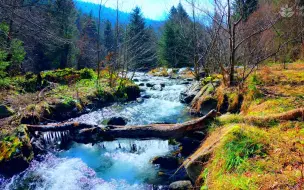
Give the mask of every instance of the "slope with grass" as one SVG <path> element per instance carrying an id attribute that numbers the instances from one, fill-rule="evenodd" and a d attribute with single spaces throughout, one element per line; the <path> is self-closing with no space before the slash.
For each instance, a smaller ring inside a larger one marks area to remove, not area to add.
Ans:
<path id="1" fill-rule="evenodd" d="M 298 61 L 297 63 L 289 64 L 287 69 L 282 69 L 280 65 L 274 65 L 262 67 L 256 72 L 246 81 L 245 88 L 239 92 L 244 98 L 239 114 L 232 114 L 228 113 L 218 118 L 209 125 L 209 134 L 198 150 L 183 163 L 191 179 L 196 182 L 196 189 L 299 189 L 304 188 L 304 64 Z M 220 86 L 217 90 L 229 95 L 237 91 L 222 89 Z M 215 92 L 217 96 L 221 92 Z"/>

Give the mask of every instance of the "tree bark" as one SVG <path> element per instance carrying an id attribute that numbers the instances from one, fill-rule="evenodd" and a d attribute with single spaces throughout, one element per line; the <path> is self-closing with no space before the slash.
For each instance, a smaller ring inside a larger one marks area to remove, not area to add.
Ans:
<path id="1" fill-rule="evenodd" d="M 34 132 L 38 131 L 42 132 L 59 131 L 67 131 L 67 130 L 75 132 L 79 134 L 82 132 L 93 131 L 91 132 L 98 133 L 99 138 L 108 138 L 112 139 L 121 138 L 146 139 L 147 138 L 168 139 L 173 138 L 177 139 L 182 137 L 189 133 L 206 128 L 206 123 L 210 119 L 215 118 L 217 114 L 217 110 L 213 110 L 203 117 L 183 123 L 177 124 L 155 124 L 136 126 L 110 126 L 92 125 L 80 123 L 69 122 L 57 124 L 41 125 L 27 125 L 27 127 L 30 132 Z M 97 129 L 99 130 L 92 130 Z"/>

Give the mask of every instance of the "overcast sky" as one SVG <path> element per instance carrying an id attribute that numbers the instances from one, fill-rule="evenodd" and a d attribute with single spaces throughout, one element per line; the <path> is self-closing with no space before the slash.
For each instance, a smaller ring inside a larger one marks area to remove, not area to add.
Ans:
<path id="1" fill-rule="evenodd" d="M 181 1 L 188 13 L 191 13 L 191 9 L 188 3 L 184 0 L 119 0 L 119 5 L 121 10 L 125 12 L 130 12 L 136 5 L 140 7 L 145 17 L 148 18 L 156 20 L 164 20 L 166 17 L 170 9 L 173 5 L 176 6 Z M 116 9 L 116 0 L 102 0 L 103 3 L 106 7 L 110 7 Z M 211 6 L 209 2 L 211 0 L 197 0 L 195 1 L 199 1 L 200 4 L 206 8 Z M 101 0 L 81 0 L 84 1 L 95 3 L 99 3 L 102 1 Z"/>

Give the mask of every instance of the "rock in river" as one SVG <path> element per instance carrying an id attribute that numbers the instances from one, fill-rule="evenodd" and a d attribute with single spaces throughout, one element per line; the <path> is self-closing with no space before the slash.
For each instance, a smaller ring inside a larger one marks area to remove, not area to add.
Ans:
<path id="1" fill-rule="evenodd" d="M 191 181 L 177 181 L 172 183 L 171 183 L 169 187 L 170 190 L 188 190 L 193 188 L 192 183 L 191 185 Z"/>
<path id="2" fill-rule="evenodd" d="M 107 125 L 116 125 L 125 126 L 127 123 L 127 119 L 122 117 L 113 117 L 108 121 Z"/>
<path id="3" fill-rule="evenodd" d="M 156 164 L 160 165 L 161 168 L 168 169 L 175 169 L 179 167 L 179 161 L 177 157 L 169 156 L 166 156 L 162 157 L 158 157 L 154 158 L 152 162 L 154 164 Z"/>

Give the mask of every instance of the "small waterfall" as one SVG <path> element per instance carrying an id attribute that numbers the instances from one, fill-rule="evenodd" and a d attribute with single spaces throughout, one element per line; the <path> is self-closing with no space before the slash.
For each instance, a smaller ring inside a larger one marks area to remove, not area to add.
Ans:
<path id="1" fill-rule="evenodd" d="M 70 131 L 66 130 L 68 131 L 61 131 L 47 132 L 43 132 L 43 138 L 45 142 L 45 144 L 50 145 L 57 145 L 55 144 L 59 145 L 63 143 L 64 142 L 68 141 L 69 137 Z"/>
<path id="2" fill-rule="evenodd" d="M 109 152 L 111 152 L 119 150 L 126 152 L 136 153 L 139 154 L 148 151 L 154 151 L 158 152 L 159 150 L 163 150 L 168 151 L 170 148 L 168 142 L 169 141 L 153 140 L 132 140 L 122 139 L 124 140 L 120 140 L 112 142 L 104 142 L 99 144 L 99 146 Z"/>

